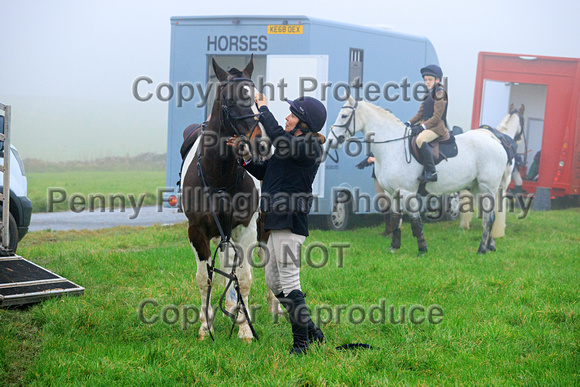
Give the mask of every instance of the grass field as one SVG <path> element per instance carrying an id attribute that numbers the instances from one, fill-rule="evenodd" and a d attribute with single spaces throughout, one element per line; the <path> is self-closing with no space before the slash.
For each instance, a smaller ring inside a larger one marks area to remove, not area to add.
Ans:
<path id="1" fill-rule="evenodd" d="M 403 225 L 403 248 L 396 254 L 387 253 L 389 241 L 379 236 L 380 226 L 361 228 L 340 233 L 314 230 L 305 243 L 350 243 L 340 266 L 334 249 L 330 249 L 329 262 L 320 269 L 304 264 L 300 273 L 310 308 L 344 306 L 340 319 L 321 324 L 329 343 L 312 349 L 309 354 L 298 359 L 287 355 L 291 341 L 290 325 L 284 320 L 274 323 L 267 312 L 263 270 L 254 268 L 255 279 L 249 302 L 257 311 L 254 322 L 261 340 L 250 344 L 227 338 L 231 323 L 219 313 L 215 321 L 216 342 L 197 340 L 198 323 L 183 330 L 180 323 L 141 323 L 136 310 L 143 299 L 154 299 L 159 305 L 145 308 L 146 316 L 161 315 L 163 310 L 176 305 L 178 312 L 186 305 L 199 306 L 199 292 L 194 284 L 195 264 L 184 224 L 164 227 L 125 228 L 80 232 L 34 232 L 22 241 L 18 253 L 87 288 L 84 296 L 49 300 L 25 309 L 0 310 L 0 384 L 43 385 L 295 385 L 299 386 L 400 384 L 407 385 L 580 385 L 580 260 L 580 209 L 544 213 L 532 212 L 523 221 L 508 215 L 507 237 L 497 241 L 497 253 L 475 255 L 482 228 L 474 221 L 472 231 L 459 231 L 457 222 L 424 225 L 430 253 L 420 258 L 408 224 Z M 406 306 L 406 323 L 394 324 L 389 321 L 373 323 L 368 315 L 358 324 L 349 321 L 347 311 L 355 311 L 349 320 L 361 319 L 357 306 L 366 311 L 382 302 L 395 307 L 395 317 L 400 320 L 399 307 Z M 409 307 L 439 305 L 444 314 L 440 324 L 408 322 Z M 336 351 L 335 346 L 356 341 L 373 345 L 373 350 Z M 216 307 L 219 295 L 216 290 L 212 301 Z M 169 312 L 165 318 L 172 320 L 176 315 Z M 312 258 L 320 263 L 321 255 Z"/>
<path id="2" fill-rule="evenodd" d="M 52 210 L 57 211 L 71 210 L 71 199 L 75 194 L 79 194 L 79 202 L 84 199 L 85 207 L 89 207 L 90 195 L 100 194 L 105 196 L 108 209 L 108 201 L 111 195 L 121 195 L 125 198 L 128 207 L 129 195 L 133 195 L 136 201 L 143 194 L 143 204 L 148 205 L 157 205 L 157 189 L 165 186 L 165 178 L 166 172 L 162 170 L 126 170 L 104 171 L 67 171 L 58 172 L 27 172 L 28 188 L 28 196 L 33 205 L 33 212 L 47 212 L 50 208 L 49 199 L 51 195 L 48 191 L 49 187 L 53 189 L 53 203 Z M 63 190 L 66 194 L 65 200 L 60 203 L 63 195 L 54 189 Z M 102 201 L 94 200 L 95 206 L 103 206 Z M 116 200 L 114 205 L 118 206 L 121 200 Z M 80 209 L 82 204 L 78 204 L 75 208 Z"/>

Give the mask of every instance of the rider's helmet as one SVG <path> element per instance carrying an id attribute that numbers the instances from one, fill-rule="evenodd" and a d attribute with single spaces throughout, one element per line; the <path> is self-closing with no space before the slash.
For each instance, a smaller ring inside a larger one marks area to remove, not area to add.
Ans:
<path id="1" fill-rule="evenodd" d="M 432 64 L 425 67 L 420 70 L 423 77 L 426 76 L 432 76 L 441 80 L 443 79 L 443 73 L 440 67 L 434 64 Z"/>
<path id="2" fill-rule="evenodd" d="M 310 131 L 311 132 L 319 132 L 323 127 L 326 121 L 327 113 L 325 106 L 318 100 L 314 98 L 306 96 L 307 97 L 301 97 L 292 101 L 285 99 L 290 105 L 290 111 L 303 122 L 307 124 L 309 130 L 305 130 L 301 128 L 302 132 Z"/>

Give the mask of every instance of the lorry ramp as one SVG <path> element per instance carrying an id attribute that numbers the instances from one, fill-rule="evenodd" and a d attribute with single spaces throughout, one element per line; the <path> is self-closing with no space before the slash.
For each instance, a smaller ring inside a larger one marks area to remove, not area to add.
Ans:
<path id="1" fill-rule="evenodd" d="M 44 268 L 17 255 L 12 256 L 0 257 L 0 307 L 8 307 L 40 302 L 44 299 L 57 296 L 68 295 L 84 295 L 84 288 Z"/>

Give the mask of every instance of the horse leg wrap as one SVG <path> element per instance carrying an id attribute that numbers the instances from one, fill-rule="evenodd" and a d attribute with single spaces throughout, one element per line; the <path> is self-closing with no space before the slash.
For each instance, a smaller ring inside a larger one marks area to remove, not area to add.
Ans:
<path id="1" fill-rule="evenodd" d="M 401 236 L 400 221 L 402 217 L 402 215 L 397 213 L 392 213 L 390 218 L 390 222 L 392 230 L 392 235 L 391 250 L 398 250 L 401 246 Z"/>
<path id="2" fill-rule="evenodd" d="M 401 246 L 401 229 L 399 228 L 395 229 L 392 234 L 392 239 L 391 246 L 390 246 L 392 250 L 398 250 Z"/>
<path id="3" fill-rule="evenodd" d="M 411 219 L 411 224 L 412 232 L 413 236 L 417 238 L 423 234 L 423 226 L 420 217 L 414 217 L 412 218 Z"/>
<path id="4" fill-rule="evenodd" d="M 417 241 L 419 250 L 419 254 L 427 252 L 427 245 L 423 232 L 423 226 L 420 217 L 413 217 L 411 220 L 411 225 L 413 236 L 417 238 Z"/>
<path id="5" fill-rule="evenodd" d="M 391 230 L 394 230 L 399 229 L 400 223 L 402 216 L 401 214 L 392 212 L 390 215 L 390 226 Z"/>
<path id="6" fill-rule="evenodd" d="M 385 237 L 391 236 L 393 229 L 391 223 L 391 213 L 389 212 L 383 213 L 385 225 L 385 229 L 381 235 Z"/>

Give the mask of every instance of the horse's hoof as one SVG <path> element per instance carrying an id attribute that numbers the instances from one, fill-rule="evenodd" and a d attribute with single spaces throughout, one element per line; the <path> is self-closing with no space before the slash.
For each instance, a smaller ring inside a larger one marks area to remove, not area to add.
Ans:
<path id="1" fill-rule="evenodd" d="M 395 253 L 399 250 L 395 248 L 394 249 L 391 245 L 391 247 L 389 247 L 389 252 L 394 254 Z"/>
<path id="2" fill-rule="evenodd" d="M 428 251 L 427 247 L 420 249 L 419 250 L 417 257 L 420 257 L 426 254 Z"/>
<path id="3" fill-rule="evenodd" d="M 486 254 L 486 250 L 479 249 L 477 253 L 479 255 Z"/>
<path id="4" fill-rule="evenodd" d="M 209 337 L 209 331 L 206 326 L 201 326 L 198 335 L 198 341 L 200 342 L 204 340 L 208 335 Z M 213 327 L 212 329 L 212 335 L 213 333 Z"/>
<path id="5" fill-rule="evenodd" d="M 239 327 L 238 338 L 245 342 L 250 343 L 252 342 L 253 336 L 251 330 L 248 325 L 244 325 L 246 326 L 241 326 Z"/>

